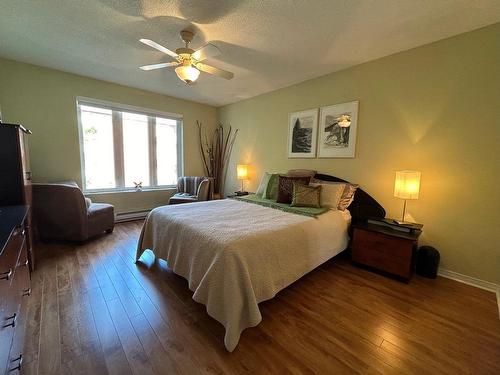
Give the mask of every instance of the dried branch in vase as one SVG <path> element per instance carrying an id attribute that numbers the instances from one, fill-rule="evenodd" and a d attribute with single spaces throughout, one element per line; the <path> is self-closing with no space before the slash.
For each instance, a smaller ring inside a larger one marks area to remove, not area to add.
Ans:
<path id="1" fill-rule="evenodd" d="M 222 123 L 215 129 L 212 136 L 208 137 L 201 123 L 197 120 L 200 149 L 205 170 L 206 176 L 214 178 L 214 194 L 221 196 L 223 195 L 228 165 L 233 146 L 239 129 L 233 130 L 230 125 L 226 135 Z"/>

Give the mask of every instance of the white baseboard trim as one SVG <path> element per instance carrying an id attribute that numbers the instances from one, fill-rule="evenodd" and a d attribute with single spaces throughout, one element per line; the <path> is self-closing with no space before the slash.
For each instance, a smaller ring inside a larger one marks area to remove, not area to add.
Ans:
<path id="1" fill-rule="evenodd" d="M 134 212 L 120 213 L 115 216 L 115 223 L 117 223 L 136 220 L 143 219 L 147 216 L 150 211 L 151 210 L 147 210 L 143 211 L 138 211 Z"/>
<path id="2" fill-rule="evenodd" d="M 472 277 L 455 272 L 447 269 L 439 268 L 438 275 L 453 280 L 482 289 L 492 292 L 496 294 L 497 304 L 500 319 L 500 285 Z"/>
<path id="3" fill-rule="evenodd" d="M 500 288 L 499 288 L 496 293 L 497 298 L 497 302 L 499 313 L 499 320 L 500 318 Z"/>
<path id="4" fill-rule="evenodd" d="M 494 283 L 486 281 L 469 276 L 458 273 L 447 269 L 439 268 L 438 275 L 447 278 L 473 286 L 486 290 L 496 293 L 499 289 L 500 286 Z"/>

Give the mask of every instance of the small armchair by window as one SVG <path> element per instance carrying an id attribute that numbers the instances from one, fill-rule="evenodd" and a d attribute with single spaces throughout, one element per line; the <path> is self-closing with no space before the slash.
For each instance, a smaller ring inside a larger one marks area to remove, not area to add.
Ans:
<path id="1" fill-rule="evenodd" d="M 206 201 L 211 199 L 212 195 L 213 178 L 205 177 L 196 177 L 191 176 L 187 177 L 179 177 L 177 185 L 177 193 L 172 196 L 169 201 L 169 204 L 174 204 L 189 203 L 201 201 Z"/>
<path id="2" fill-rule="evenodd" d="M 103 232 L 112 233 L 114 226 L 114 208 L 111 204 L 97 203 L 92 203 L 89 198 L 85 198 L 82 191 L 74 181 L 56 183 L 33 183 L 33 212 L 39 237 L 43 240 L 51 240 L 84 241 Z"/>

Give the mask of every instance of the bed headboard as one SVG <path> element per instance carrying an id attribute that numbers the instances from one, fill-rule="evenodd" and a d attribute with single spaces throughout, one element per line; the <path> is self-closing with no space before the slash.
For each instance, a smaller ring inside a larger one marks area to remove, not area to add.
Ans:
<path id="1" fill-rule="evenodd" d="M 377 217 L 384 218 L 386 213 L 384 208 L 372 197 L 362 189 L 358 188 L 356 191 L 353 202 L 351 204 L 348 208 L 351 214 L 353 222 L 365 220 L 370 217 Z M 336 182 L 349 182 L 342 179 L 332 176 L 324 174 L 317 174 L 313 177 L 320 180 Z"/>

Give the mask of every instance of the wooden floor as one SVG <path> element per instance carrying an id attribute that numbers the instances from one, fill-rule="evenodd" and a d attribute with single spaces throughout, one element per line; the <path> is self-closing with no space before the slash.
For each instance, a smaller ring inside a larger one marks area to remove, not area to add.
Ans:
<path id="1" fill-rule="evenodd" d="M 203 306 L 193 301 L 186 281 L 170 272 L 162 262 L 149 269 L 133 262 L 141 221 L 117 225 L 114 234 L 103 236 L 82 246 L 58 245 L 43 245 L 37 249 L 43 256 L 33 277 L 33 293 L 25 307 L 27 317 L 19 328 L 25 330 L 26 344 L 24 352 L 23 374 L 176 374 L 237 374 L 241 373 L 268 374 L 416 373 L 421 374 L 500 374 L 500 322 L 494 294 L 446 279 L 431 280 L 414 277 L 409 285 L 353 267 L 346 260 L 333 259 L 281 292 L 272 300 L 260 304 L 263 320 L 259 326 L 245 330 L 234 353 L 226 352 L 223 345 L 223 327 L 207 315 Z"/>

